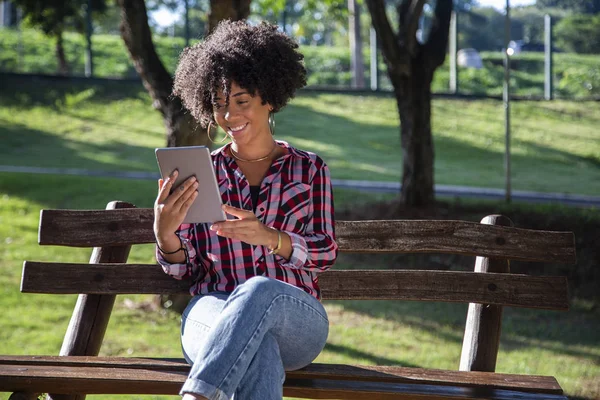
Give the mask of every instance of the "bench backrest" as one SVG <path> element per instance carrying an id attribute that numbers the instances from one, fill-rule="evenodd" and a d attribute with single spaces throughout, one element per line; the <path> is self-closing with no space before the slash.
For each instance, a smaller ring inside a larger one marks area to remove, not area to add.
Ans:
<path id="1" fill-rule="evenodd" d="M 341 252 L 360 253 L 448 253 L 497 259 L 543 262 L 575 263 L 574 233 L 532 230 L 462 221 L 440 220 L 384 220 L 378 221 L 336 221 L 336 238 Z M 487 273 L 425 270 L 338 270 L 334 269 L 319 276 L 323 299 L 391 299 L 492 304 L 564 310 L 568 308 L 567 278 Z M 24 265 L 22 292 L 113 294 L 140 293 L 188 293 L 189 282 L 173 280 L 154 264 L 129 264 L 125 267 L 111 263 L 125 263 L 125 259 L 89 264 L 58 263 L 26 261 Z M 125 208 L 109 210 L 42 210 L 38 240 L 41 245 L 55 245 L 79 247 L 114 248 L 154 242 L 152 209 Z"/>

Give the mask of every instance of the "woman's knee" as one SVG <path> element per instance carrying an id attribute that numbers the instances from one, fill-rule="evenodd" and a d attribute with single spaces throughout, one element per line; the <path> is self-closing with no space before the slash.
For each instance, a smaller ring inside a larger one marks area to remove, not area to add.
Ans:
<path id="1" fill-rule="evenodd" d="M 247 295 L 256 296 L 263 298 L 273 299 L 284 292 L 286 284 L 278 280 L 261 276 L 256 276 L 249 279 L 234 290 L 233 294 L 239 293 L 243 293 Z"/>

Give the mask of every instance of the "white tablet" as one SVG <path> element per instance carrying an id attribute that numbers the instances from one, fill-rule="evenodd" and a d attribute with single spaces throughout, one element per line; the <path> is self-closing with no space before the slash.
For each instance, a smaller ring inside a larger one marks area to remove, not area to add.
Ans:
<path id="1" fill-rule="evenodd" d="M 186 223 L 212 223 L 225 220 L 227 216 L 221 208 L 222 202 L 209 149 L 205 146 L 189 146 L 185 147 L 179 147 L 159 148 L 155 149 L 155 153 L 162 178 L 165 179 L 176 169 L 178 170 L 178 176 L 173 185 L 173 189 L 177 187 L 191 176 L 196 176 L 199 184 L 198 189 L 199 193 L 190 208 L 183 222 Z"/>

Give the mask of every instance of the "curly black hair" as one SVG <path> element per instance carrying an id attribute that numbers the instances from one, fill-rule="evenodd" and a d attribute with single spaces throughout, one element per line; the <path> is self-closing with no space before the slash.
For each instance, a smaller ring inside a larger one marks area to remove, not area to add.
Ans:
<path id="1" fill-rule="evenodd" d="M 298 50 L 298 44 L 292 39 L 278 30 L 277 26 L 264 22 L 256 26 L 252 26 L 243 21 L 234 22 L 227 20 L 219 23 L 215 29 L 205 40 L 185 49 L 180 56 L 179 63 L 175 74 L 173 94 L 180 97 L 184 105 L 204 128 L 211 122 L 215 122 L 213 116 L 213 99 L 219 89 L 223 89 L 225 95 L 228 99 L 232 81 L 240 86 L 254 95 L 259 94 L 264 104 L 269 103 L 277 113 L 294 95 L 296 90 L 306 85 L 306 71 L 303 64 L 303 56 Z"/>

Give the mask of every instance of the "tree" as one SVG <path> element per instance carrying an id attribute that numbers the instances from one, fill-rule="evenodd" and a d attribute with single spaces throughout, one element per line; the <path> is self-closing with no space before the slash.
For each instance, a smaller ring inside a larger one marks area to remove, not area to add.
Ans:
<path id="1" fill-rule="evenodd" d="M 101 13 L 106 10 L 106 0 L 13 0 L 14 3 L 21 8 L 24 17 L 29 24 L 40 29 L 47 35 L 56 39 L 56 53 L 58 64 L 58 72 L 66 76 L 69 72 L 69 67 L 65 55 L 63 45 L 63 32 L 70 26 L 74 27 L 80 32 L 84 30 L 85 12 L 89 4 L 92 12 Z"/>
<path id="2" fill-rule="evenodd" d="M 140 76 L 144 86 L 151 96 L 155 108 L 162 114 L 167 133 L 167 145 L 171 147 L 190 145 L 208 145 L 209 141 L 205 131 L 201 129 L 191 115 L 186 112 L 180 100 L 171 95 L 173 80 L 156 53 L 148 21 L 147 9 L 144 0 L 117 0 L 121 11 L 122 19 L 120 28 L 122 37 L 133 61 L 136 70 Z M 250 0 L 211 0 L 211 10 L 209 18 L 209 29 L 213 29 L 220 20 L 225 19 L 240 20 L 248 17 Z"/>
<path id="3" fill-rule="evenodd" d="M 434 156 L 431 126 L 431 84 L 435 70 L 444 62 L 447 47 L 452 4 L 452 0 L 437 0 L 432 13 L 429 32 L 423 42 L 418 41 L 416 35 L 426 2 L 426 0 L 403 0 L 397 5 L 398 33 L 394 32 L 387 15 L 384 0 L 366 0 L 377 36 L 386 64 L 389 77 L 393 86 L 401 123 L 400 129 L 403 165 L 401 201 L 405 206 L 420 207 L 432 206 L 435 200 L 434 191 Z"/>
<path id="4" fill-rule="evenodd" d="M 537 8 L 557 8 L 565 10 L 570 11 L 576 14 L 581 13 L 591 14 L 595 14 L 600 12 L 600 0 L 536 0 L 536 4 L 535 4 Z"/>
<path id="5" fill-rule="evenodd" d="M 555 31 L 558 46 L 566 51 L 579 53 L 596 54 L 600 53 L 600 14 L 596 15 L 574 15 L 564 18 L 556 26 Z"/>

